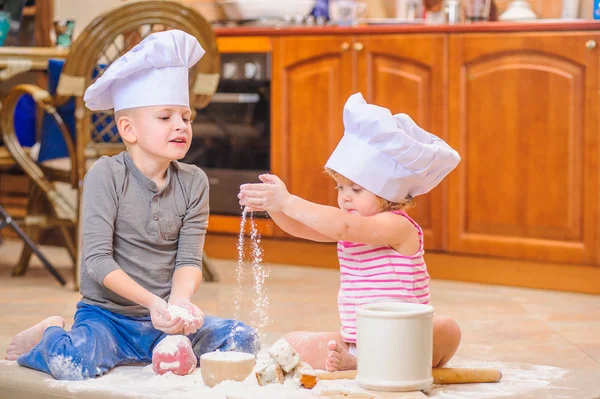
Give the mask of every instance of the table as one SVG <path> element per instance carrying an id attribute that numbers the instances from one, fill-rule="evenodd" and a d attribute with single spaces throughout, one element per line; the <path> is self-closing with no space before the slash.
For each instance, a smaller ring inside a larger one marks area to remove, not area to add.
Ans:
<path id="1" fill-rule="evenodd" d="M 66 58 L 69 53 L 69 49 L 50 47 L 0 47 L 0 82 L 4 81 L 20 73 L 31 71 L 43 71 L 47 70 L 48 60 L 56 58 Z"/>

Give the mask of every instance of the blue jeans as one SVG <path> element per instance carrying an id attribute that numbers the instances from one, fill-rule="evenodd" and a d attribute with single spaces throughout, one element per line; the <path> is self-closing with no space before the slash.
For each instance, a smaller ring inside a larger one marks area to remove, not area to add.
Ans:
<path id="1" fill-rule="evenodd" d="M 96 306 L 88 305 L 80 302 L 77 306 L 73 328 L 68 332 L 59 327 L 50 327 L 46 329 L 40 342 L 33 349 L 16 359 L 19 365 L 45 372 L 60 380 L 80 380 L 100 376 L 115 366 L 136 363 L 150 363 L 152 359 L 152 349 L 167 335 L 153 327 L 150 316 L 133 318 L 114 313 Z M 203 326 L 195 333 L 188 336 L 198 360 L 202 354 L 218 350 L 257 353 L 260 348 L 258 336 L 252 328 L 236 320 L 224 319 L 206 315 Z"/>

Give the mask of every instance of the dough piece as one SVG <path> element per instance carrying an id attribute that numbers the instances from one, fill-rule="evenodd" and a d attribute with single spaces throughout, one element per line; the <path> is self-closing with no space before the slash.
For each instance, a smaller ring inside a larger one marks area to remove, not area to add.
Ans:
<path id="1" fill-rule="evenodd" d="M 290 344 L 286 340 L 282 338 L 275 343 L 268 351 L 269 355 L 279 363 L 282 368 L 284 372 L 288 373 L 296 367 L 300 363 L 300 358 L 298 354 Z"/>
<path id="2" fill-rule="evenodd" d="M 294 371 L 294 378 L 300 379 L 298 378 L 300 378 L 302 374 L 310 374 L 313 372 L 313 368 L 307 363 L 303 361 L 300 361 Z"/>
<path id="3" fill-rule="evenodd" d="M 275 360 L 271 359 L 270 360 L 258 367 L 255 372 L 256 377 L 259 385 L 264 386 L 272 384 L 283 384 L 284 380 L 284 374 L 282 368 Z"/>

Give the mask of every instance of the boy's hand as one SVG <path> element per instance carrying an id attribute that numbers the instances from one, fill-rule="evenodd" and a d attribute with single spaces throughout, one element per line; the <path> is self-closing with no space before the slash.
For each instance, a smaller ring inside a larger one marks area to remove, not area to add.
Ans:
<path id="1" fill-rule="evenodd" d="M 183 329 L 183 322 L 180 317 L 172 318 L 168 310 L 167 302 L 157 296 L 149 307 L 152 324 L 153 324 L 154 328 L 167 334 L 179 334 Z"/>
<path id="2" fill-rule="evenodd" d="M 291 196 L 282 180 L 277 176 L 269 174 L 263 174 L 258 177 L 264 184 L 245 184 L 240 187 L 240 192 L 238 195 L 240 205 L 249 207 L 252 211 L 282 212 L 285 205 Z"/>
<path id="3" fill-rule="evenodd" d="M 175 297 L 171 297 L 169 300 L 169 305 L 174 305 L 183 308 L 189 312 L 192 317 L 192 320 L 182 320 L 183 324 L 183 329 L 180 333 L 187 335 L 195 333 L 197 330 L 201 328 L 204 322 L 204 314 L 197 306 L 192 303 L 187 299 Z"/>

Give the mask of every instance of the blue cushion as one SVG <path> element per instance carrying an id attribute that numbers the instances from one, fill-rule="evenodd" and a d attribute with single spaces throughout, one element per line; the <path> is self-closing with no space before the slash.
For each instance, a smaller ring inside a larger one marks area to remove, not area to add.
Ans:
<path id="1" fill-rule="evenodd" d="M 40 142 L 40 150 L 38 158 L 39 162 L 68 156 L 67 148 L 59 128 L 52 116 L 45 114 L 42 123 L 42 134 Z M 57 111 L 62 118 L 72 137 L 75 143 L 75 119 L 74 115 L 75 105 L 75 99 L 71 98 L 63 105 L 57 108 Z M 51 95 L 55 94 L 62 69 L 64 65 L 64 60 L 49 60 L 48 69 L 48 91 Z M 104 114 L 92 114 L 92 123 L 97 126 L 99 118 L 103 118 Z M 105 125 L 111 123 L 113 118 L 108 116 L 103 123 Z M 109 143 L 111 134 L 106 134 L 103 140 Z M 111 130 L 113 135 L 117 134 L 116 126 L 113 126 Z M 97 70 L 94 70 L 93 79 L 98 75 Z"/>
<path id="2" fill-rule="evenodd" d="M 52 117 L 45 113 L 42 122 L 42 130 L 40 144 L 40 151 L 38 157 L 39 162 L 68 156 L 66 144 L 58 126 Z M 63 105 L 57 108 L 57 112 L 61 116 L 71 135 L 74 140 L 75 122 L 74 113 L 75 105 L 75 101 L 73 97 Z M 48 69 L 48 91 L 51 95 L 55 94 L 62 68 L 64 64 L 64 60 L 49 60 Z"/>
<path id="3" fill-rule="evenodd" d="M 32 97 L 28 95 L 24 95 L 19 100 L 15 108 L 14 119 L 14 128 L 19 144 L 24 147 L 30 147 L 34 145 L 36 141 L 36 107 L 35 102 Z"/>

